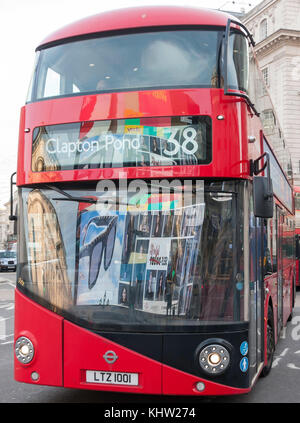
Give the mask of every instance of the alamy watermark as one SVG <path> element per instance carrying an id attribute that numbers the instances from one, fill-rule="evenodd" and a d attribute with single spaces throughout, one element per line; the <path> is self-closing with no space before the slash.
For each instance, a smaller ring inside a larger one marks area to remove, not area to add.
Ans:
<path id="1" fill-rule="evenodd" d="M 198 180 L 195 181 L 174 179 L 170 181 L 167 179 L 153 179 L 148 182 L 140 179 L 128 180 L 125 172 L 118 181 L 110 180 L 102 180 L 97 183 L 96 190 L 99 205 L 107 203 L 110 209 L 114 208 L 120 212 L 126 212 L 130 211 L 134 213 L 138 213 L 143 210 L 147 210 L 154 213 L 158 211 L 163 211 L 167 212 L 173 210 L 178 214 L 182 213 L 185 208 L 204 204 L 204 180 Z M 175 196 L 178 200 L 177 207 L 171 204 Z M 155 197 L 158 201 L 153 201 Z"/>

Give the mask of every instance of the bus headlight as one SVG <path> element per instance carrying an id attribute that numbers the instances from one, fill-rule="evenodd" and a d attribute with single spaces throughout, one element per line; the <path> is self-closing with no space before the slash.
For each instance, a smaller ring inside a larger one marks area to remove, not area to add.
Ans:
<path id="1" fill-rule="evenodd" d="M 226 370 L 229 365 L 230 361 L 230 355 L 228 350 L 223 345 L 215 344 L 210 344 L 201 349 L 199 356 L 199 362 L 202 369 L 206 372 L 212 375 L 218 375 L 222 373 Z"/>
<path id="2" fill-rule="evenodd" d="M 15 353 L 17 358 L 21 363 L 26 364 L 30 363 L 32 361 L 34 354 L 34 348 L 32 342 L 27 337 L 23 336 L 16 340 L 15 347 Z"/>

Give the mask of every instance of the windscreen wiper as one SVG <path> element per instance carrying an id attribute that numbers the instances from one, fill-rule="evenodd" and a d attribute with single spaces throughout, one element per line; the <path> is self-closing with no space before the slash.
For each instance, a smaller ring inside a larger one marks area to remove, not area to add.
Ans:
<path id="1" fill-rule="evenodd" d="M 128 203 L 123 203 L 119 201 L 106 198 L 99 198 L 99 197 L 96 199 L 88 197 L 82 197 L 72 196 L 72 195 L 57 187 L 52 185 L 44 184 L 43 186 L 51 190 L 53 190 L 59 193 L 65 197 L 66 198 L 56 197 L 58 198 L 53 198 L 53 200 L 66 201 L 70 201 L 86 203 L 93 204 L 101 203 L 119 205 L 128 205 Z"/>
<path id="2" fill-rule="evenodd" d="M 73 196 L 70 194 L 55 186 L 46 184 L 44 186 L 49 189 L 57 192 L 64 196 L 66 198 L 53 198 L 53 200 L 69 201 L 80 202 L 88 203 L 92 204 L 96 204 L 97 202 L 97 200 L 87 197 L 77 197 Z"/>

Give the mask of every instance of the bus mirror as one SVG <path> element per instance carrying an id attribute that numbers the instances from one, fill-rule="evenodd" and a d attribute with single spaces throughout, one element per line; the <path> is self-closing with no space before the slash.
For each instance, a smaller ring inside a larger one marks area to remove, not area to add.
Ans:
<path id="1" fill-rule="evenodd" d="M 15 221 L 17 220 L 17 216 L 13 214 L 13 185 L 16 185 L 16 182 L 13 182 L 13 179 L 16 174 L 16 172 L 15 172 L 11 175 L 10 182 L 10 211 L 9 220 L 11 221 Z"/>
<path id="2" fill-rule="evenodd" d="M 267 218 L 273 218 L 273 196 L 272 181 L 268 177 L 258 176 L 253 177 L 253 187 L 254 209 L 254 214 L 256 217 Z"/>
<path id="3" fill-rule="evenodd" d="M 266 169 L 267 171 L 267 176 L 253 176 L 253 187 L 254 209 L 254 214 L 256 217 L 267 218 L 273 218 L 273 189 L 271 175 L 270 166 L 270 162 L 269 153 L 265 152 L 258 158 L 253 162 L 253 174 L 257 175 Z M 264 158 L 266 159 L 262 167 L 260 169 L 260 161 Z"/>

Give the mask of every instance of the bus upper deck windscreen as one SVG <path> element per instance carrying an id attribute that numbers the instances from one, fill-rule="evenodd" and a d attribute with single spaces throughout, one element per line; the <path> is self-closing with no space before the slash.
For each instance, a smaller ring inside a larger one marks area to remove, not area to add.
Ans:
<path id="1" fill-rule="evenodd" d="M 107 91 L 116 91 L 165 88 L 188 87 L 218 87 L 220 51 L 223 31 L 216 29 L 199 29 L 185 30 L 178 28 L 174 30 L 165 30 L 116 35 L 73 41 L 47 48 L 38 51 L 37 66 L 34 73 L 35 77 L 29 91 L 28 101 L 36 101 L 47 98 L 77 95 Z"/>

